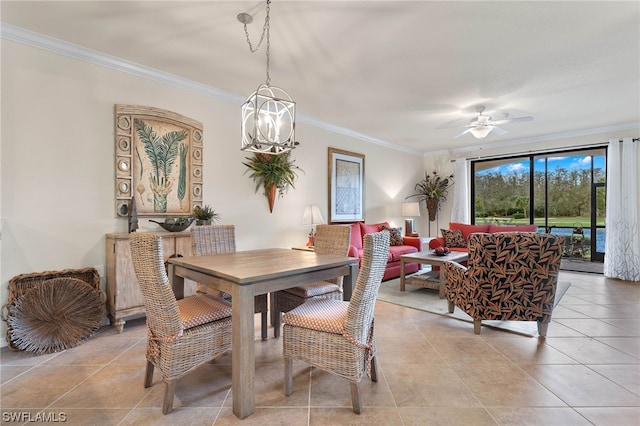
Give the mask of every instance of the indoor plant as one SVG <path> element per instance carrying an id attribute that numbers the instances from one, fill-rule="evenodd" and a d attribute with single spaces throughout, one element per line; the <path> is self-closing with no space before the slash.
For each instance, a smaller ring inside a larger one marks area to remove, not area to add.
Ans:
<path id="1" fill-rule="evenodd" d="M 209 225 L 218 220 L 219 218 L 219 214 L 215 212 L 215 210 L 208 205 L 200 206 L 198 205 L 194 207 L 192 214 L 196 221 L 196 225 Z"/>
<path id="2" fill-rule="evenodd" d="M 425 179 L 417 183 L 414 188 L 415 193 L 406 198 L 419 197 L 419 200 L 425 200 L 429 215 L 429 220 L 434 221 L 441 201 L 445 201 L 448 194 L 448 190 L 453 184 L 453 174 L 443 177 L 440 176 L 437 171 L 434 171 L 430 174 L 425 171 Z"/>
<path id="3" fill-rule="evenodd" d="M 276 196 L 276 194 L 282 197 L 289 187 L 294 188 L 294 184 L 297 177 L 297 171 L 301 169 L 293 163 L 295 160 L 291 158 L 289 151 L 278 155 L 261 153 L 255 153 L 253 157 L 245 157 L 247 162 L 242 163 L 249 168 L 244 173 L 251 171 L 250 177 L 256 182 L 255 192 L 262 186 L 269 203 L 270 212 L 272 212 Z"/>

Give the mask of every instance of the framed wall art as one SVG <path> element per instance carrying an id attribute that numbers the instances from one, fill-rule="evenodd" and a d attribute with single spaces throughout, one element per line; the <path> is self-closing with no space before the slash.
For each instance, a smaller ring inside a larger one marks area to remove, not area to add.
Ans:
<path id="1" fill-rule="evenodd" d="M 328 148 L 329 202 L 329 222 L 347 222 L 364 221 L 364 164 L 365 156 L 362 154 L 355 153 L 334 148 Z"/>
<path id="2" fill-rule="evenodd" d="M 196 205 L 202 205 L 202 172 L 203 128 L 202 123 L 176 113 L 151 107 L 131 105 L 115 105 L 115 174 L 116 180 L 115 203 L 117 217 L 127 217 L 131 209 L 131 204 L 134 199 L 138 217 L 177 216 L 190 215 Z"/>

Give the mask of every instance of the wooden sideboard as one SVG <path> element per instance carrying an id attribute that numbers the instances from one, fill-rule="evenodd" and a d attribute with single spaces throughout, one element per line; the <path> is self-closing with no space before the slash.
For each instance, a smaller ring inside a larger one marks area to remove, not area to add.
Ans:
<path id="1" fill-rule="evenodd" d="M 118 333 L 122 333 L 127 320 L 145 316 L 144 300 L 137 281 L 130 252 L 130 233 L 111 233 L 106 235 L 106 283 L 108 312 L 111 322 L 117 329 Z M 176 256 L 190 256 L 192 252 L 191 232 L 157 232 L 162 236 L 163 244 L 163 254 L 165 259 Z M 193 281 L 185 282 L 185 296 L 194 294 L 196 285 Z"/>

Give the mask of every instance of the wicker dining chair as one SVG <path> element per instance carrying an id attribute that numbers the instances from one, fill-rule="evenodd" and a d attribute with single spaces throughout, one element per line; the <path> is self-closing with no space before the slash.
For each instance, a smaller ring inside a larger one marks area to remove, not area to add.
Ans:
<path id="1" fill-rule="evenodd" d="M 144 300 L 148 333 L 146 358 L 147 359 L 144 388 L 151 386 L 155 366 L 161 371 L 165 387 L 162 411 L 165 415 L 172 412 L 176 381 L 200 366 L 209 362 L 230 350 L 232 337 L 231 305 L 223 299 L 209 295 L 197 294 L 180 300 L 176 300 L 163 263 L 162 238 L 156 234 L 136 232 L 131 234 L 131 250 L 134 269 Z"/>
<path id="2" fill-rule="evenodd" d="M 192 237 L 193 253 L 196 255 L 208 255 L 229 253 L 236 251 L 235 233 L 235 225 L 201 225 L 192 228 Z M 255 296 L 254 304 L 255 308 L 254 313 L 261 313 L 261 336 L 262 340 L 267 340 L 267 335 L 268 321 L 267 317 L 268 311 L 267 294 Z M 228 301 L 232 300 L 230 294 L 213 289 L 198 283 L 196 289 L 197 293 L 210 294 L 221 297 Z"/>
<path id="3" fill-rule="evenodd" d="M 272 323 L 274 326 L 274 336 L 279 338 L 281 321 L 280 318 L 282 312 L 288 312 L 311 298 L 318 297 L 339 300 L 343 300 L 343 296 L 342 287 L 343 277 L 338 277 L 333 279 L 300 285 L 273 293 L 272 302 Z M 349 250 L 351 231 L 350 226 L 321 224 L 316 227 L 314 252 L 317 254 L 334 254 L 343 256 L 347 256 Z"/>
<path id="4" fill-rule="evenodd" d="M 285 395 L 291 395 L 293 387 L 293 360 L 301 360 L 332 374 L 346 379 L 350 382 L 353 411 L 358 414 L 362 411 L 358 385 L 365 372 L 375 383 L 377 379 L 375 364 L 374 309 L 377 295 L 385 269 L 389 248 L 390 236 L 388 232 L 365 234 L 362 263 L 350 301 L 342 301 L 330 299 L 314 298 L 283 315 L 283 344 Z"/>

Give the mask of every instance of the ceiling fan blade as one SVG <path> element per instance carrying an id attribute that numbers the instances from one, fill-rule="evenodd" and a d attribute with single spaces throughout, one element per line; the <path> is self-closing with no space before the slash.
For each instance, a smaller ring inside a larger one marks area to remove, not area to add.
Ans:
<path id="1" fill-rule="evenodd" d="M 527 116 L 525 117 L 518 117 L 508 118 L 500 120 L 496 120 L 492 122 L 495 125 L 500 125 L 515 122 L 520 122 L 531 121 L 535 118 L 531 116 Z"/>
<path id="2" fill-rule="evenodd" d="M 471 124 L 465 123 L 458 120 L 458 123 L 456 124 L 447 124 L 440 126 L 436 127 L 436 129 L 440 129 L 457 128 L 469 127 L 473 127 L 473 125 Z"/>
<path id="3" fill-rule="evenodd" d="M 469 133 L 474 127 L 471 127 L 467 129 L 453 137 L 454 139 L 462 136 L 465 134 Z"/>
<path id="4" fill-rule="evenodd" d="M 508 133 L 508 131 L 499 127 L 494 126 L 493 128 L 493 132 L 499 135 L 503 135 L 507 133 Z"/>

